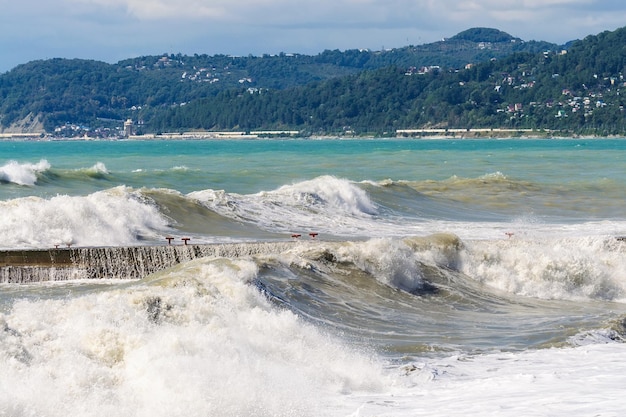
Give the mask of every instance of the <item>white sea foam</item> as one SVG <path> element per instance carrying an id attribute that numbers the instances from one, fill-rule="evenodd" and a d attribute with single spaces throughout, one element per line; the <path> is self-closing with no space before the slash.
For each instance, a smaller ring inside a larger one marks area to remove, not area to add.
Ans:
<path id="1" fill-rule="evenodd" d="M 143 239 L 153 237 L 159 233 L 166 233 L 168 229 L 168 220 L 160 213 L 156 207 L 138 193 L 123 187 L 119 187 L 108 190 L 94 193 L 84 197 L 61 195 L 46 199 L 38 197 L 28 197 L 0 202 L 0 209 L 3 214 L 0 218 L 0 231 L 3 241 L 0 245 L 9 248 L 49 247 L 68 244 L 84 246 L 131 245 L 136 244 Z"/>
<path id="2" fill-rule="evenodd" d="M 460 254 L 460 270 L 468 275 L 489 285 L 508 292 L 520 295 L 548 299 L 587 299 L 618 300 L 624 299 L 626 295 L 626 259 L 624 255 L 626 244 L 608 236 L 598 237 L 523 239 L 514 236 L 510 239 L 465 242 L 465 249 Z"/>
<path id="3" fill-rule="evenodd" d="M 0 317 L 0 392 L 0 415 L 23 417 L 32 415 L 93 417 L 98 416 L 227 416 L 452 416 L 482 415 L 515 416 L 619 416 L 626 403 L 621 392 L 626 381 L 626 345 L 608 340 L 574 348 L 475 355 L 461 354 L 435 358 L 414 358 L 402 365 L 388 364 L 384 369 L 382 361 L 327 335 L 290 312 L 271 305 L 251 284 L 258 270 L 251 260 L 203 259 L 183 264 L 147 279 L 118 287 L 110 285 L 90 294 L 60 299 L 16 301 L 12 309 Z"/>
<path id="4" fill-rule="evenodd" d="M 424 283 L 416 255 L 409 246 L 398 240 L 386 239 L 373 239 L 366 242 L 356 242 L 345 245 L 339 246 L 335 254 L 339 262 L 349 262 L 353 263 L 362 270 L 369 273 L 381 282 L 392 287 L 408 291 L 414 291 L 421 288 Z"/>
<path id="5" fill-rule="evenodd" d="M 295 204 L 304 204 L 309 207 L 321 204 L 326 207 L 333 208 L 354 215 L 373 215 L 377 214 L 377 209 L 366 193 L 353 183 L 347 180 L 330 176 L 322 176 L 312 180 L 300 182 L 290 185 L 286 185 L 271 193 L 284 198 L 280 200 L 290 200 Z"/>
<path id="6" fill-rule="evenodd" d="M 100 162 L 98 162 L 92 166 L 88 171 L 95 174 L 109 174 L 109 172 L 104 163 Z"/>
<path id="7" fill-rule="evenodd" d="M 385 382 L 381 364 L 368 354 L 357 352 L 304 322 L 291 312 L 273 307 L 249 282 L 256 275 L 256 264 L 248 260 L 205 259 L 191 262 L 156 275 L 146 282 L 69 299 L 41 301 L 17 301 L 11 312 L 0 318 L 0 392 L 0 414 L 18 417 L 30 415 L 63 416 L 209 416 L 305 416 L 336 415 L 336 410 L 328 409 L 328 398 L 341 397 L 360 392 L 381 393 Z"/>
<path id="8" fill-rule="evenodd" d="M 425 360 L 402 368 L 396 381 L 397 385 L 384 395 L 353 395 L 340 400 L 345 408 L 352 407 L 342 415 L 354 417 L 377 416 L 381 417 L 414 416 L 481 416 L 490 415 L 502 417 L 537 416 L 572 417 L 595 416 L 620 416 L 626 404 L 622 391 L 626 380 L 626 345 L 618 343 L 610 343 L 567 349 L 554 349 L 516 353 L 502 353 L 470 357 L 461 355 L 438 360 Z"/>
<path id="9" fill-rule="evenodd" d="M 275 190 L 249 195 L 230 194 L 224 191 L 208 190 L 190 193 L 187 197 L 196 199 L 209 208 L 224 216 L 238 220 L 255 222 L 261 227 L 275 231 L 302 231 L 302 229 L 319 232 L 343 233 L 347 234 L 362 233 L 371 229 L 373 216 L 377 214 L 377 207 L 370 199 L 366 192 L 350 181 L 329 176 L 323 176 L 315 179 L 281 187 Z"/>
<path id="10" fill-rule="evenodd" d="M 0 182 L 4 182 L 27 186 L 34 186 L 37 181 L 37 175 L 51 168 L 51 166 L 47 160 L 42 159 L 37 164 L 27 163 L 20 163 L 16 161 L 10 161 L 5 165 L 0 167 Z"/>

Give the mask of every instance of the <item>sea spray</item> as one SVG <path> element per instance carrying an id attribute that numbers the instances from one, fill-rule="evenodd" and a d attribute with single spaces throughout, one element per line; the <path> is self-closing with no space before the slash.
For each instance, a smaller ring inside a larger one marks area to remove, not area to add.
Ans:
<path id="1" fill-rule="evenodd" d="M 12 183 L 25 186 L 34 186 L 36 183 L 38 178 L 38 174 L 50 169 L 51 167 L 47 160 L 42 159 L 37 164 L 27 163 L 20 163 L 16 161 L 10 161 L 5 165 L 0 167 L 0 182 Z"/>
<path id="2" fill-rule="evenodd" d="M 208 208 L 226 217 L 245 222 L 253 222 L 264 229 L 283 232 L 296 231 L 311 231 L 332 234 L 343 231 L 350 234 L 357 230 L 362 234 L 371 224 L 371 217 L 377 213 L 376 205 L 371 201 L 366 192 L 350 181 L 329 176 L 323 176 L 311 180 L 283 186 L 275 190 L 246 195 L 228 193 L 222 190 L 207 190 L 190 193 L 188 197 L 199 201 Z"/>
<path id="3" fill-rule="evenodd" d="M 342 248 L 341 255 L 352 257 L 354 262 L 365 271 L 370 273 L 377 279 L 390 286 L 408 291 L 416 291 L 422 288 L 424 284 L 423 277 L 413 252 L 405 245 L 400 242 L 389 239 L 375 239 L 364 243 L 359 243 Z"/>
<path id="4" fill-rule="evenodd" d="M 326 415 L 324 398 L 380 391 L 384 384 L 383 372 L 376 360 L 364 353 L 357 352 L 338 340 L 305 323 L 290 311 L 273 307 L 255 287 L 249 284 L 256 275 L 257 265 L 252 261 L 215 258 L 192 261 L 162 272 L 132 286 L 112 287 L 93 294 L 65 299 L 41 301 L 16 301 L 10 313 L 2 317 L 0 338 L 3 373 L 0 389 L 7 394 L 0 398 L 0 411 L 18 416 L 34 415 L 63 416 L 67 415 L 100 416 L 104 409 L 109 416 L 162 416 L 176 414 L 191 416 L 221 415 L 296 416 Z"/>
<path id="5" fill-rule="evenodd" d="M 87 175 L 93 178 L 103 178 L 107 175 L 109 174 L 109 170 L 106 168 L 105 164 L 101 162 L 97 162 L 96 164 L 89 168 L 81 171 L 86 171 Z"/>
<path id="6" fill-rule="evenodd" d="M 100 246 L 107 245 L 130 245 L 135 244 L 146 238 L 154 238 L 159 234 L 167 234 L 169 221 L 150 200 L 139 193 L 124 187 L 117 187 L 104 191 L 96 192 L 87 196 L 77 196 L 59 195 L 51 198 L 27 197 L 0 202 L 0 208 L 3 214 L 0 218 L 0 233 L 3 237 L 2 246 L 15 248 L 42 248 L 58 245 Z"/>
<path id="7" fill-rule="evenodd" d="M 460 269 L 466 274 L 481 282 L 513 294 L 549 299 L 587 299 L 622 300 L 626 293 L 626 277 L 623 272 L 626 268 L 624 257 L 624 243 L 609 237 L 535 239 L 511 236 L 512 238 L 492 241 L 486 240 L 465 242 L 465 250 L 460 253 Z"/>

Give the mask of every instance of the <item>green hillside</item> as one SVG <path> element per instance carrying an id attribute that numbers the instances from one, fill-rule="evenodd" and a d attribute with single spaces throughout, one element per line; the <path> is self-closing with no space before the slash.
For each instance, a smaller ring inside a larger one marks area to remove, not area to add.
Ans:
<path id="1" fill-rule="evenodd" d="M 61 135 L 114 135 L 128 117 L 140 122 L 139 133 L 193 130 L 251 130 L 288 129 L 313 134 L 393 134 L 399 129 L 450 128 L 476 128 L 551 129 L 577 133 L 620 134 L 626 132 L 621 94 L 626 53 L 626 29 L 603 33 L 574 42 L 566 48 L 542 42 L 526 42 L 495 29 L 473 28 L 439 42 L 384 51 L 326 51 L 314 56 L 291 54 L 255 57 L 165 55 L 133 58 L 114 64 L 85 60 L 56 59 L 30 62 L 0 75 L 0 130 L 18 131 L 38 128 Z"/>
<path id="2" fill-rule="evenodd" d="M 497 60 L 491 60 L 459 70 L 436 68 L 419 69 L 393 66 L 311 84 L 287 90 L 229 91 L 156 114 L 150 118 L 152 129 L 204 129 L 209 130 L 248 129 L 294 129 L 313 134 L 341 134 L 345 132 L 356 134 L 394 134 L 396 130 L 436 128 L 447 129 L 493 128 L 551 130 L 573 133 L 605 135 L 624 134 L 626 129 L 622 91 L 625 85 L 624 74 L 626 67 L 626 28 L 612 32 L 605 32 L 574 43 L 568 51 L 545 51 L 541 53 L 516 53 Z"/>

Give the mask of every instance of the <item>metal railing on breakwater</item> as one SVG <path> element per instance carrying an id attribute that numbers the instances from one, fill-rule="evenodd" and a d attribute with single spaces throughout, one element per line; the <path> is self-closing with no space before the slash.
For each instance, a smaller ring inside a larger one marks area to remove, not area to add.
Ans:
<path id="1" fill-rule="evenodd" d="M 276 253 L 292 248 L 296 241 L 285 241 L 281 242 L 260 242 L 190 245 L 111 247 L 90 247 L 20 250 L 0 250 L 0 283 L 23 283 L 85 279 L 140 279 L 150 274 L 193 259 L 210 256 L 227 257 L 239 257 L 260 254 Z"/>

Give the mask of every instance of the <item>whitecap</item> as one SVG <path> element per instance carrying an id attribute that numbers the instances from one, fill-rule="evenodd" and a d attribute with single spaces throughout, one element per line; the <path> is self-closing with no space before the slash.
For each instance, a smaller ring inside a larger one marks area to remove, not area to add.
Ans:
<path id="1" fill-rule="evenodd" d="M 25 163 L 21 163 L 12 160 L 0 168 L 0 182 L 11 183 L 27 186 L 33 186 L 37 183 L 38 174 L 50 169 L 51 167 L 47 160 L 42 159 L 37 164 Z"/>

